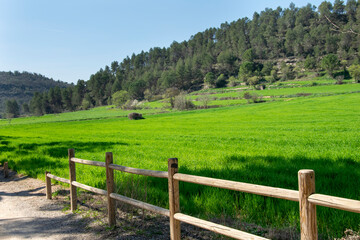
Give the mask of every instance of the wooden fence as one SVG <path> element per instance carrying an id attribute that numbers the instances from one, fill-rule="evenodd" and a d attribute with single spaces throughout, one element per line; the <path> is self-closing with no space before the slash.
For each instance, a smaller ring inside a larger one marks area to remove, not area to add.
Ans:
<path id="1" fill-rule="evenodd" d="M 267 239 L 261 237 L 211 222 L 180 213 L 179 187 L 179 181 L 181 181 L 249 193 L 276 198 L 299 202 L 300 216 L 301 240 L 315 240 L 319 237 L 317 235 L 316 205 L 339 209 L 353 212 L 360 213 L 360 201 L 325 195 L 315 193 L 315 174 L 313 170 L 299 170 L 298 175 L 299 191 L 239 182 L 178 173 L 178 160 L 175 158 L 168 159 L 168 171 L 159 171 L 140 169 L 113 164 L 113 156 L 111 152 L 106 153 L 105 162 L 92 161 L 75 158 L 74 149 L 69 149 L 68 152 L 70 176 L 70 180 L 59 177 L 46 172 L 46 197 L 51 200 L 51 179 L 70 184 L 70 192 L 71 210 L 74 211 L 77 207 L 77 187 L 99 194 L 107 196 L 108 214 L 109 225 L 113 227 L 116 223 L 116 215 L 115 200 L 123 202 L 170 218 L 170 236 L 172 240 L 179 240 L 181 235 L 180 230 L 180 222 L 184 222 L 190 224 L 236 239 Z M 169 204 L 169 210 L 114 193 L 115 186 L 114 179 L 114 170 L 140 175 L 162 178 L 168 178 Z M 100 189 L 85 185 L 76 181 L 75 163 L 97 166 L 106 168 L 106 182 L 107 190 Z"/>
<path id="2" fill-rule="evenodd" d="M 3 169 L 4 178 L 8 178 L 9 175 L 8 162 L 4 162 Z"/>

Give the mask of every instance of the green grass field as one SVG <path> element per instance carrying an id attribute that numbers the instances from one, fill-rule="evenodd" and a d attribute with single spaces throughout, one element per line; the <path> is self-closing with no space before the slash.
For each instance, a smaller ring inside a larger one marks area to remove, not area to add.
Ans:
<path id="1" fill-rule="evenodd" d="M 341 86 L 329 85 L 310 87 L 277 89 L 257 91 L 265 96 L 293 95 L 297 93 L 313 93 L 310 97 L 295 97 L 280 101 L 271 101 L 255 104 L 246 104 L 245 100 L 237 99 L 239 105 L 181 112 L 177 111 L 158 114 L 162 109 L 148 109 L 142 110 L 146 119 L 138 121 L 130 121 L 125 117 L 129 111 L 103 107 L 87 111 L 60 114 L 0 121 L 0 162 L 9 161 L 10 168 L 31 176 L 44 179 L 44 171 L 50 171 L 56 175 L 68 178 L 67 148 L 74 148 L 76 157 L 91 160 L 104 161 L 106 151 L 113 151 L 115 163 L 127 166 L 157 170 L 167 170 L 167 159 L 173 157 L 179 158 L 179 172 L 297 190 L 297 172 L 301 169 L 314 169 L 316 176 L 316 191 L 320 193 L 360 200 L 359 180 L 360 176 L 360 93 L 360 84 L 346 84 Z M 243 221 L 280 228 L 299 225 L 299 203 L 185 183 L 180 183 L 181 211 L 196 216 L 207 218 L 226 216 L 236 217 Z M 166 180 L 121 173 L 116 173 L 119 193 L 135 197 L 148 202 L 167 208 L 167 184 Z M 325 236 L 340 236 L 346 228 L 360 229 L 360 215 L 339 210 L 317 207 L 319 232 Z M 105 188 L 105 169 L 77 164 L 77 181 L 96 187 Z M 228 102 L 222 105 L 231 105 L 231 100 L 223 100 Z M 230 91 L 228 95 L 241 93 Z"/>

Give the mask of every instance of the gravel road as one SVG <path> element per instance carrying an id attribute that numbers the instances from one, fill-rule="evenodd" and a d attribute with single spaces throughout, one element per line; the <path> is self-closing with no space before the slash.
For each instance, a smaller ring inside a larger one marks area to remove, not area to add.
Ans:
<path id="1" fill-rule="evenodd" d="M 85 228 L 85 223 L 79 215 L 66 213 L 61 210 L 65 207 L 56 201 L 47 200 L 45 196 L 45 183 L 41 181 L 24 176 L 17 175 L 13 172 L 10 172 L 10 177 L 5 179 L 1 167 L 0 170 L 0 239 L 55 239 L 99 239 L 99 236 Z"/>

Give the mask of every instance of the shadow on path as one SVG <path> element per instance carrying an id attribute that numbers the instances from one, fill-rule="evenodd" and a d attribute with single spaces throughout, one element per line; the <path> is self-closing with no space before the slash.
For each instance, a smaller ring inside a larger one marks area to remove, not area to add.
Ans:
<path id="1" fill-rule="evenodd" d="M 74 214 L 63 215 L 63 216 L 44 218 L 32 217 L 4 219 L 0 219 L 0 239 L 6 239 L 9 235 L 13 238 L 25 239 L 26 238 L 35 239 L 42 238 L 46 239 L 51 239 L 55 235 L 60 235 L 70 233 L 72 234 L 72 238 L 77 238 L 76 236 L 80 234 L 84 233 L 85 225 L 79 225 L 79 220 Z M 74 232 L 74 225 L 78 226 Z M 1 231 L 1 228 L 5 229 L 5 231 Z M 71 239 L 70 238 L 61 238 L 64 239 Z"/>

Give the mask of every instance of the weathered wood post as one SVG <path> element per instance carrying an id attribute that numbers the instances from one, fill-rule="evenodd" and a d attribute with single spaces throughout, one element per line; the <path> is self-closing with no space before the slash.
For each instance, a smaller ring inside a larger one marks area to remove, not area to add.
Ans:
<path id="1" fill-rule="evenodd" d="M 109 225 L 111 226 L 115 226 L 116 224 L 116 209 L 115 204 L 116 204 L 115 200 L 110 197 L 110 194 L 114 192 L 115 188 L 114 183 L 114 170 L 110 168 L 109 169 L 109 165 L 113 163 L 113 156 L 112 152 L 107 152 L 106 155 L 106 179 L 107 191 L 108 211 L 108 215 Z"/>
<path id="2" fill-rule="evenodd" d="M 76 181 L 76 175 L 75 162 L 71 161 L 71 158 L 75 157 L 75 154 L 74 149 L 68 149 L 69 166 L 69 170 L 70 174 L 69 173 L 70 185 L 70 197 L 71 207 L 71 211 L 75 211 L 77 208 L 77 188 L 71 183 L 74 181 Z"/>
<path id="3" fill-rule="evenodd" d="M 316 211 L 316 205 L 312 204 L 307 200 L 310 195 L 315 193 L 315 174 L 313 170 L 300 170 L 298 173 L 299 196 L 300 216 L 301 240 L 317 240 L 318 238 L 317 228 Z"/>
<path id="4" fill-rule="evenodd" d="M 180 221 L 179 221 L 174 218 L 174 214 L 180 212 L 179 197 L 179 181 L 174 179 L 173 178 L 174 174 L 178 172 L 178 159 L 176 158 L 169 158 L 168 161 L 168 180 L 169 200 L 170 222 L 170 234 L 171 240 L 180 240 L 181 236 Z"/>
<path id="5" fill-rule="evenodd" d="M 47 171 L 45 172 L 46 186 L 46 198 L 48 199 L 52 199 L 52 195 L 51 182 L 51 178 L 46 175 L 49 173 L 51 173 Z"/>
<path id="6" fill-rule="evenodd" d="M 4 176 L 4 178 L 8 178 L 9 174 L 8 166 L 8 162 L 4 162 L 3 170 Z"/>

